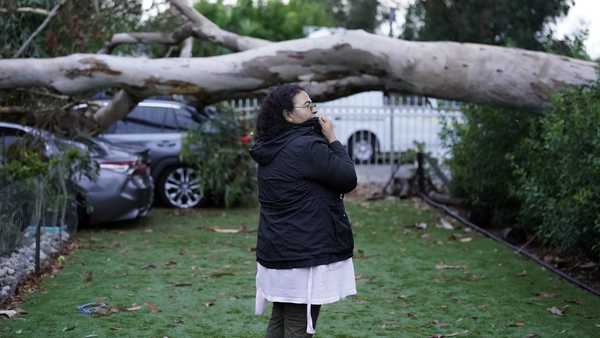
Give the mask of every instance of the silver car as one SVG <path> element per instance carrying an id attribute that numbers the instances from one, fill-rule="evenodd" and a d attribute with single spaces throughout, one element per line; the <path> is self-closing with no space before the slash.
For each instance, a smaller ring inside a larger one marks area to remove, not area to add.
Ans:
<path id="1" fill-rule="evenodd" d="M 176 101 L 158 100 L 149 99 L 141 102 L 122 120 L 115 123 L 98 138 L 122 146 L 137 146 L 149 149 L 149 156 L 151 160 L 151 173 L 156 183 L 156 192 L 157 199 L 167 206 L 177 208 L 192 208 L 201 204 L 205 199 L 203 190 L 196 170 L 181 160 L 180 153 L 183 139 L 186 131 L 192 129 L 199 128 L 217 112 L 210 107 L 200 113 L 193 107 Z M 97 104 L 104 105 L 109 101 L 93 101 Z"/>
<path id="2" fill-rule="evenodd" d="M 73 183 L 79 206 L 78 213 L 82 222 L 92 224 L 138 218 L 146 215 L 152 206 L 154 185 L 149 170 L 149 165 L 145 161 L 143 152 L 133 153 L 121 148 L 95 140 L 91 140 L 84 143 L 61 138 L 40 130 L 16 124 L 0 122 L 0 158 L 5 158 L 3 153 L 12 143 L 23 141 L 27 137 L 35 135 L 42 138 L 44 145 L 44 152 L 47 157 L 52 157 L 68 148 L 75 147 L 84 151 L 89 151 L 93 160 L 99 167 L 98 175 L 94 180 L 82 175 L 75 175 Z"/>

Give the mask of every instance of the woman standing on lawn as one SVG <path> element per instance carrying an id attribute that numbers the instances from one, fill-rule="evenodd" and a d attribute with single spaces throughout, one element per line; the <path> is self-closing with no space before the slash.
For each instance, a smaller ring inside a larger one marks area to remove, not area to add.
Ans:
<path id="1" fill-rule="evenodd" d="M 353 162 L 340 142 L 336 140 L 332 122 L 327 117 L 314 117 L 316 106 L 303 88 L 295 85 L 283 85 L 272 90 L 262 103 L 262 107 L 257 119 L 257 142 L 250 150 L 251 155 L 258 164 L 258 184 L 260 207 L 260 217 L 257 241 L 256 314 L 262 314 L 268 300 L 273 303 L 272 314 L 268 325 L 266 337 L 311 337 L 315 332 L 316 321 L 322 304 L 329 304 L 356 293 L 353 263 L 353 237 L 350 222 L 343 205 L 343 196 L 355 188 L 357 180 Z"/>

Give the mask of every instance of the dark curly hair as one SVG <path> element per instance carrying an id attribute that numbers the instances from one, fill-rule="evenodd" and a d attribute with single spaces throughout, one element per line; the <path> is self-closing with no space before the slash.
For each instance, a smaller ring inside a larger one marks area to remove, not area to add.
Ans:
<path id="1" fill-rule="evenodd" d="M 290 128 L 291 124 L 285 120 L 282 114 L 284 110 L 291 111 L 294 109 L 294 105 L 293 100 L 294 96 L 301 92 L 306 90 L 298 85 L 286 84 L 274 88 L 269 93 L 262 101 L 261 109 L 257 117 L 256 126 L 257 138 L 260 140 L 268 140 L 280 134 Z"/>

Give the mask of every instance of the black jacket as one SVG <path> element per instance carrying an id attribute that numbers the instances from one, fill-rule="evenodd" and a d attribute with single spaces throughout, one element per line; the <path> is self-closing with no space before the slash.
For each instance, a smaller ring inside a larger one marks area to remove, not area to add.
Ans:
<path id="1" fill-rule="evenodd" d="M 317 120 L 310 120 L 302 124 L 296 125 L 275 138 L 263 142 L 259 140 L 250 150 L 251 155 L 258 164 L 258 184 L 260 207 L 260 217 L 257 244 L 257 261 L 262 265 L 269 268 L 280 269 L 307 267 L 336 262 L 352 257 L 354 244 L 351 226 L 343 205 L 343 194 L 355 189 L 357 180 L 353 162 L 340 142 L 336 141 L 330 144 L 321 135 Z"/>

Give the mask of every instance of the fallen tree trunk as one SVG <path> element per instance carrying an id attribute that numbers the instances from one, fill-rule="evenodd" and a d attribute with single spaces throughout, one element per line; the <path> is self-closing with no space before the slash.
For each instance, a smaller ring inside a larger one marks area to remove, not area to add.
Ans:
<path id="1" fill-rule="evenodd" d="M 477 103 L 490 103 L 518 107 L 539 108 L 545 105 L 552 94 L 563 87 L 589 84 L 597 78 L 597 67 L 595 63 L 545 53 L 483 45 L 446 42 L 410 42 L 371 34 L 361 31 L 351 31 L 344 35 L 313 39 L 302 39 L 273 43 L 239 53 L 207 58 L 155 59 L 88 54 L 80 54 L 50 59 L 0 59 L 0 88 L 31 87 L 40 86 L 50 88 L 67 95 L 117 86 L 140 97 L 162 94 L 180 94 L 193 95 L 206 104 L 264 89 L 277 84 L 290 82 L 313 83 L 342 80 L 353 84 L 353 88 L 339 94 L 322 87 L 328 99 L 366 90 L 381 89 Z"/>

